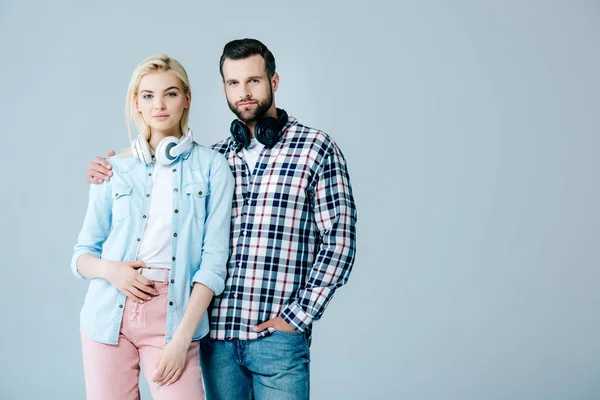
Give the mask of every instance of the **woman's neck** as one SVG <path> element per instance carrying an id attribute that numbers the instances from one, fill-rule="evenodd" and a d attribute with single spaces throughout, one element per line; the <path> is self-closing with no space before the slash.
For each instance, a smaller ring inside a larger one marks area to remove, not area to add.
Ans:
<path id="1" fill-rule="evenodd" d="M 161 141 L 165 138 L 169 136 L 172 136 L 178 139 L 180 139 L 182 135 L 180 131 L 164 132 L 166 131 L 151 131 L 151 134 L 149 142 L 150 146 L 153 150 L 156 150 L 156 148 L 160 142 Z"/>

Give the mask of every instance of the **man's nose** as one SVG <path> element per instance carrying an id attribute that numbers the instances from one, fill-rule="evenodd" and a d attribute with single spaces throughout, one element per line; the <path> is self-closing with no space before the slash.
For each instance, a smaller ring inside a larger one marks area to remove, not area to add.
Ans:
<path id="1" fill-rule="evenodd" d="M 251 98 L 252 96 L 250 89 L 248 86 L 249 85 L 244 85 L 242 91 L 240 95 L 242 99 L 247 98 Z"/>

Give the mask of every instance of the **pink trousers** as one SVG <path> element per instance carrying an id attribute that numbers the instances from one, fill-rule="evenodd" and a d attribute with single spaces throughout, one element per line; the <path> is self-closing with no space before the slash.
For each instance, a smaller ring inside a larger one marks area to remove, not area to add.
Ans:
<path id="1" fill-rule="evenodd" d="M 118 345 L 109 345 L 93 341 L 82 333 L 81 338 L 87 400 L 139 400 L 140 396 L 138 387 L 140 368 L 140 364 L 146 378 L 150 383 L 157 362 L 165 345 L 165 340 L 168 283 L 154 282 L 159 295 L 141 304 L 135 303 L 128 298 L 125 305 Z M 183 372 L 178 381 L 168 386 L 149 383 L 153 398 L 158 400 L 205 399 L 199 357 L 199 342 L 193 340 L 188 351 L 186 364 Z"/>

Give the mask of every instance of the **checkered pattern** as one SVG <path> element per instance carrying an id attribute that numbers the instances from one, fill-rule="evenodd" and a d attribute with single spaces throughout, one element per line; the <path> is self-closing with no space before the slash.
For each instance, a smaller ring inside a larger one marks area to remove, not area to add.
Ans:
<path id="1" fill-rule="evenodd" d="M 302 331 L 310 330 L 312 322 L 320 318 L 336 289 L 347 282 L 355 257 L 355 225 L 357 216 L 345 160 L 339 148 L 325 133 L 300 124 L 291 116 L 285 127 L 283 139 L 271 149 L 264 148 L 252 174 L 236 141 L 231 137 L 212 146 L 227 158 L 235 178 L 232 217 L 231 249 L 225 291 L 214 300 L 211 319 L 211 337 L 215 339 L 254 339 L 267 333 L 253 333 L 252 327 L 280 315 L 293 327 Z"/>

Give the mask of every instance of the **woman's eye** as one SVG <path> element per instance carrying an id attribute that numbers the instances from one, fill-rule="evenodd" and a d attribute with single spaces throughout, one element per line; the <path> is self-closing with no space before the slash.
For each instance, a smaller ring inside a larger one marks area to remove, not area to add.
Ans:
<path id="1" fill-rule="evenodd" d="M 166 95 L 169 97 L 176 97 L 177 95 L 177 93 L 173 92 L 168 92 Z"/>
<path id="2" fill-rule="evenodd" d="M 142 96 L 142 98 L 147 100 L 148 99 L 152 98 L 152 95 L 148 94 L 146 94 Z"/>

